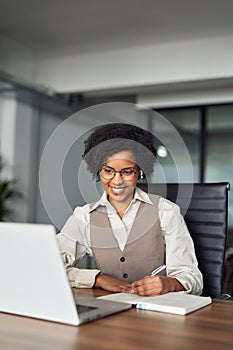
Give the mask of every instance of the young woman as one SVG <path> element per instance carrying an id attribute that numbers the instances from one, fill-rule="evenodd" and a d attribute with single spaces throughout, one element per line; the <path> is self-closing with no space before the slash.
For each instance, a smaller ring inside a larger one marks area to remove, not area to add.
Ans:
<path id="1" fill-rule="evenodd" d="M 182 217 L 178 206 L 162 197 L 146 193 L 137 187 L 138 178 L 148 177 L 152 174 L 156 157 L 156 151 L 153 145 L 150 133 L 134 125 L 113 123 L 98 127 L 85 142 L 84 158 L 92 175 L 101 181 L 104 191 L 102 197 L 96 202 L 75 209 L 73 214 L 67 221 L 58 237 L 61 250 L 67 269 L 70 282 L 73 287 L 98 287 L 113 292 L 132 292 L 142 295 L 156 295 L 174 291 L 186 291 L 193 294 L 200 294 L 202 290 L 202 276 L 198 268 L 192 240 Z M 97 269 L 79 269 L 74 266 L 87 254 L 93 256 Z M 166 272 L 152 277 L 151 272 L 159 266 L 166 264 Z"/>

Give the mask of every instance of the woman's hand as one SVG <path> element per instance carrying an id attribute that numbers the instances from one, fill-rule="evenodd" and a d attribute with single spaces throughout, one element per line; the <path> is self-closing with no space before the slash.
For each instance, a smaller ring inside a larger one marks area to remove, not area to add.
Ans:
<path id="1" fill-rule="evenodd" d="M 132 287 L 130 283 L 121 281 L 112 277 L 105 275 L 100 274 L 96 276 L 94 287 L 98 287 L 103 289 L 107 291 L 114 292 L 130 292 Z"/>
<path id="2" fill-rule="evenodd" d="M 131 286 L 132 288 L 131 292 L 143 296 L 154 296 L 164 294 L 170 292 L 182 291 L 185 290 L 183 286 L 177 279 L 169 277 L 159 276 L 146 276 L 140 280 L 133 282 Z"/>

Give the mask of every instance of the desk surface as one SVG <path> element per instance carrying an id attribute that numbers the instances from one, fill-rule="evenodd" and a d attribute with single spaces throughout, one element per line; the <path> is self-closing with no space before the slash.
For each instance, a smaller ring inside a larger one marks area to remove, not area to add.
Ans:
<path id="1" fill-rule="evenodd" d="M 142 310 L 132 309 L 85 324 L 78 327 L 23 317 L 0 313 L 0 349 L 9 350 L 75 350 L 90 349 L 113 350 L 122 349 L 126 350 L 145 349 L 154 349 L 205 350 L 209 349 L 214 350 L 228 350 L 232 349 L 233 343 L 233 301 L 213 300 L 213 304 L 186 316 L 182 316 Z M 107 293 L 100 290 L 84 289 L 74 290 L 74 293 L 80 295 L 87 295 L 96 297 Z"/>

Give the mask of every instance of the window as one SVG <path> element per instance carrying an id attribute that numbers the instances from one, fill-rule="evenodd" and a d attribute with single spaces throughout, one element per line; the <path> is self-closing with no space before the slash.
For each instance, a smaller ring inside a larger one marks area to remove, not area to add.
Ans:
<path id="1" fill-rule="evenodd" d="M 190 109 L 178 109 L 162 110 L 158 112 L 174 126 L 184 143 L 184 146 L 191 158 L 191 165 L 193 169 L 193 178 L 183 176 L 187 170 L 187 163 L 184 157 L 184 152 L 185 150 L 177 145 L 176 135 L 170 130 L 169 124 L 162 130 L 164 137 L 160 138 L 166 140 L 166 145 L 158 140 L 157 139 L 156 144 L 158 155 L 158 162 L 160 163 L 163 170 L 165 179 L 167 183 L 184 182 L 189 182 L 192 180 L 199 183 L 200 165 L 199 137 L 200 125 L 200 114 L 199 109 L 195 108 Z M 155 134 L 158 127 L 155 121 L 152 120 L 152 127 Z M 171 154 L 172 150 L 174 154 Z M 155 177 L 157 178 L 156 172 Z"/>
<path id="2" fill-rule="evenodd" d="M 205 106 L 189 108 L 180 108 L 159 110 L 159 113 L 165 117 L 176 129 L 182 138 L 190 154 L 193 166 L 194 174 L 194 182 L 229 182 L 233 187 L 233 104 L 227 105 Z M 177 174 L 174 168 L 174 161 L 168 153 L 167 156 L 162 158 L 158 156 L 159 161 L 163 168 L 166 178 L 166 182 L 177 182 Z M 231 214 L 233 210 L 233 190 L 229 192 L 229 221 L 228 225 L 229 229 L 227 246 L 233 246 L 233 217 Z M 163 145 L 156 141 L 157 148 Z"/>

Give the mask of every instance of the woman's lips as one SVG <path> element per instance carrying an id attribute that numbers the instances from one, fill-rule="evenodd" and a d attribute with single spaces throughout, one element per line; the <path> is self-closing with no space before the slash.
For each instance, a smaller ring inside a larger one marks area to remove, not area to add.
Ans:
<path id="1" fill-rule="evenodd" d="M 113 194 L 116 195 L 120 195 L 124 193 L 125 189 L 125 186 L 124 188 L 120 187 L 122 188 L 110 187 Z"/>

